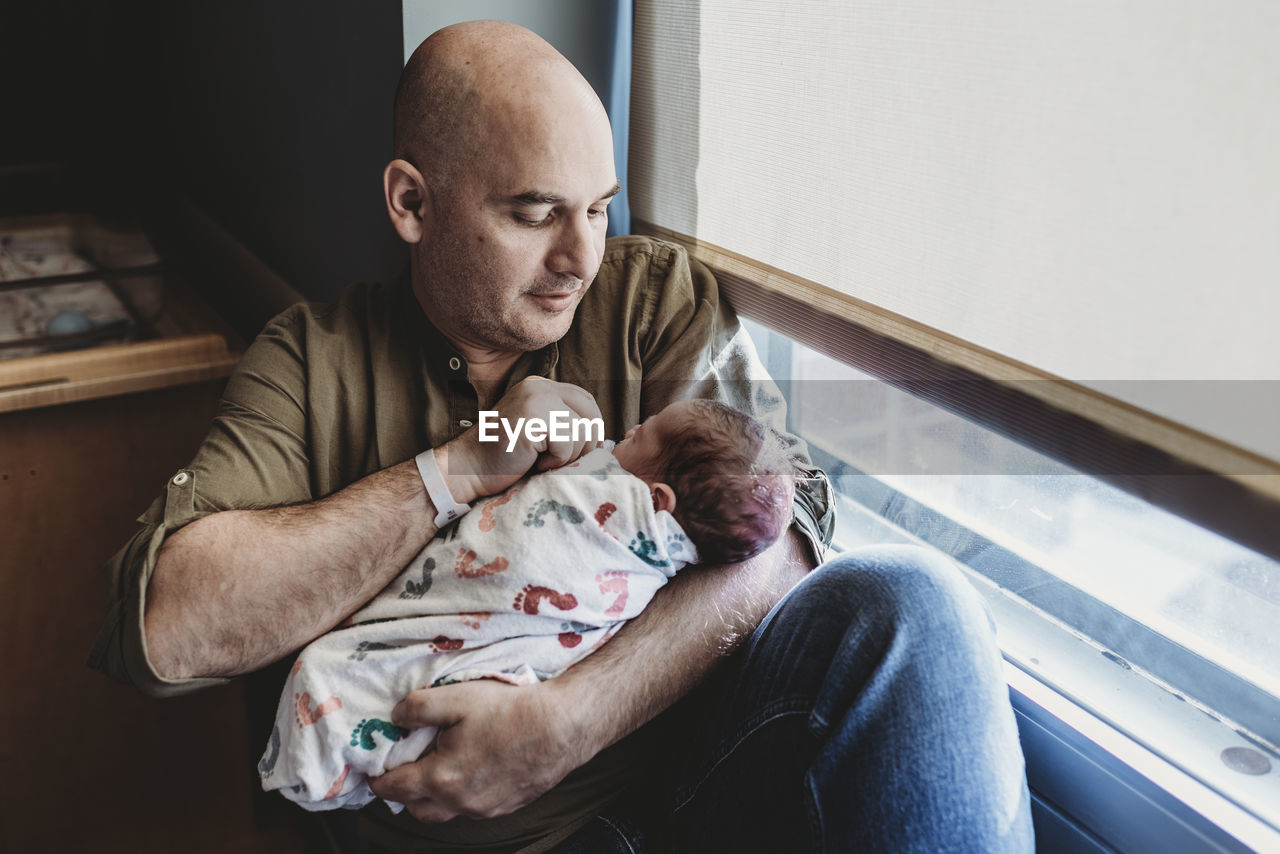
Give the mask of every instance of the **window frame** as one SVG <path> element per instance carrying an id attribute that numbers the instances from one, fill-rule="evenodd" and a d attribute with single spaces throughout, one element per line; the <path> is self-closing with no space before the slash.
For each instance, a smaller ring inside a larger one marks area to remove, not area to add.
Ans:
<path id="1" fill-rule="evenodd" d="M 1054 376 L 825 287 L 700 240 L 633 217 L 634 232 L 677 243 L 713 271 L 723 293 L 741 316 L 756 320 L 817 351 L 1014 440 L 1034 450 L 1235 541 L 1270 558 L 1280 561 L 1280 486 L 1280 463 L 1109 397 L 1093 389 Z"/>
<path id="2" fill-rule="evenodd" d="M 729 304 L 743 317 L 1117 487 L 1275 559 L 1280 559 L 1280 532 L 1267 524 L 1280 510 L 1279 464 L 1111 399 L 1092 389 L 1066 382 L 739 255 L 643 221 L 633 221 L 636 232 L 678 243 L 713 271 Z M 1002 638 L 1012 700 L 1026 752 L 1037 826 L 1077 850 L 1159 850 L 1214 851 L 1280 850 L 1280 823 L 1270 811 L 1249 810 L 1235 792 L 1205 783 L 1225 771 L 1216 754 L 1177 765 L 1140 740 L 1111 713 L 1044 681 Z M 1018 609 L 1019 618 L 1054 627 L 1060 645 L 1085 644 L 1099 673 L 1125 673 L 1130 694 L 1178 699 L 1173 717 L 1161 725 L 1166 733 L 1188 723 L 1202 727 L 1211 699 L 1236 698 L 1215 721 L 1211 742 L 1250 745 L 1275 758 L 1280 740 L 1280 709 L 1272 695 L 1081 591 L 1067 597 L 1032 594 L 1027 602 L 1003 594 L 995 580 L 962 567 L 992 605 Z M 1027 588 L 1055 576 L 982 537 Z M 871 476 L 859 478 L 863 503 L 875 507 L 896 489 Z M 814 461 L 830 473 L 863 474 L 814 447 Z M 929 514 L 940 530 L 960 524 L 898 492 L 897 501 L 914 503 L 913 512 Z M 1120 712 L 1145 723 L 1147 710 Z M 1271 742 L 1255 740 L 1249 729 Z M 1270 788 L 1260 798 L 1269 804 Z"/>

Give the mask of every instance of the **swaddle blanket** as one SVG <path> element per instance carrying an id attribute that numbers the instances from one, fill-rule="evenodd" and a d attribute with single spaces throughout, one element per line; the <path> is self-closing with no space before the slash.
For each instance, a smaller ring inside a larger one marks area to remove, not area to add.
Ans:
<path id="1" fill-rule="evenodd" d="M 265 790 L 276 789 L 309 810 L 362 807 L 375 798 L 365 779 L 420 757 L 435 737 L 434 726 L 408 732 L 390 723 L 392 707 L 415 689 L 484 677 L 523 685 L 557 675 L 607 641 L 625 621 L 637 615 L 676 570 L 697 559 L 695 549 L 670 513 L 654 510 L 647 484 L 622 469 L 609 450 L 602 448 L 561 469 L 529 476 L 503 493 L 479 502 L 470 513 L 440 532 L 387 588 L 336 630 L 315 640 L 301 652 L 282 691 L 274 730 L 258 768 Z"/>

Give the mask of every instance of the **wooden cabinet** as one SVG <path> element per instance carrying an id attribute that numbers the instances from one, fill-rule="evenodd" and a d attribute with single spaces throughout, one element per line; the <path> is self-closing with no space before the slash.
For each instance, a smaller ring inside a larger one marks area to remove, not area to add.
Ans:
<path id="1" fill-rule="evenodd" d="M 242 344 L 192 295 L 172 285 L 160 339 L 0 362 L 0 643 L 4 690 L 0 718 L 0 851 L 197 852 L 302 850 L 291 826 L 259 827 L 254 823 L 255 749 L 247 737 L 242 683 L 173 700 L 154 701 L 87 668 L 85 661 L 105 613 L 106 587 L 101 565 L 130 535 L 135 520 L 202 440 Z"/>

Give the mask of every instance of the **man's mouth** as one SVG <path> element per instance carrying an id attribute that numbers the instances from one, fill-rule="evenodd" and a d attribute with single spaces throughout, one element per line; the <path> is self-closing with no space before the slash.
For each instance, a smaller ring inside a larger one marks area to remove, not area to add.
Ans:
<path id="1" fill-rule="evenodd" d="M 532 293 L 526 294 L 536 303 L 545 310 L 552 311 L 562 311 L 573 306 L 580 294 L 581 288 L 567 289 L 542 293 Z"/>

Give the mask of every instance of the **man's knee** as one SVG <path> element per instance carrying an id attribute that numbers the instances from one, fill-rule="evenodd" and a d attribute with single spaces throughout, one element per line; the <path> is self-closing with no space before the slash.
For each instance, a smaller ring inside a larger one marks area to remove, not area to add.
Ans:
<path id="1" fill-rule="evenodd" d="M 810 614 L 825 613 L 876 632 L 896 632 L 911 627 L 921 631 L 989 635 L 991 627 L 985 606 L 977 592 L 951 560 L 940 553 L 923 547 L 907 545 L 878 545 L 844 552 L 816 569 L 789 595 L 787 604 L 794 610 Z"/>
<path id="2" fill-rule="evenodd" d="M 818 567 L 787 596 L 754 637 L 748 654 L 758 662 L 768 661 L 773 669 L 795 669 L 790 677 L 797 680 L 807 673 L 823 711 L 834 713 L 870 684 L 930 686 L 948 692 L 956 690 L 991 693 L 999 675 L 999 654 L 988 614 L 981 597 L 950 559 L 923 547 L 890 545 L 851 550 Z"/>

